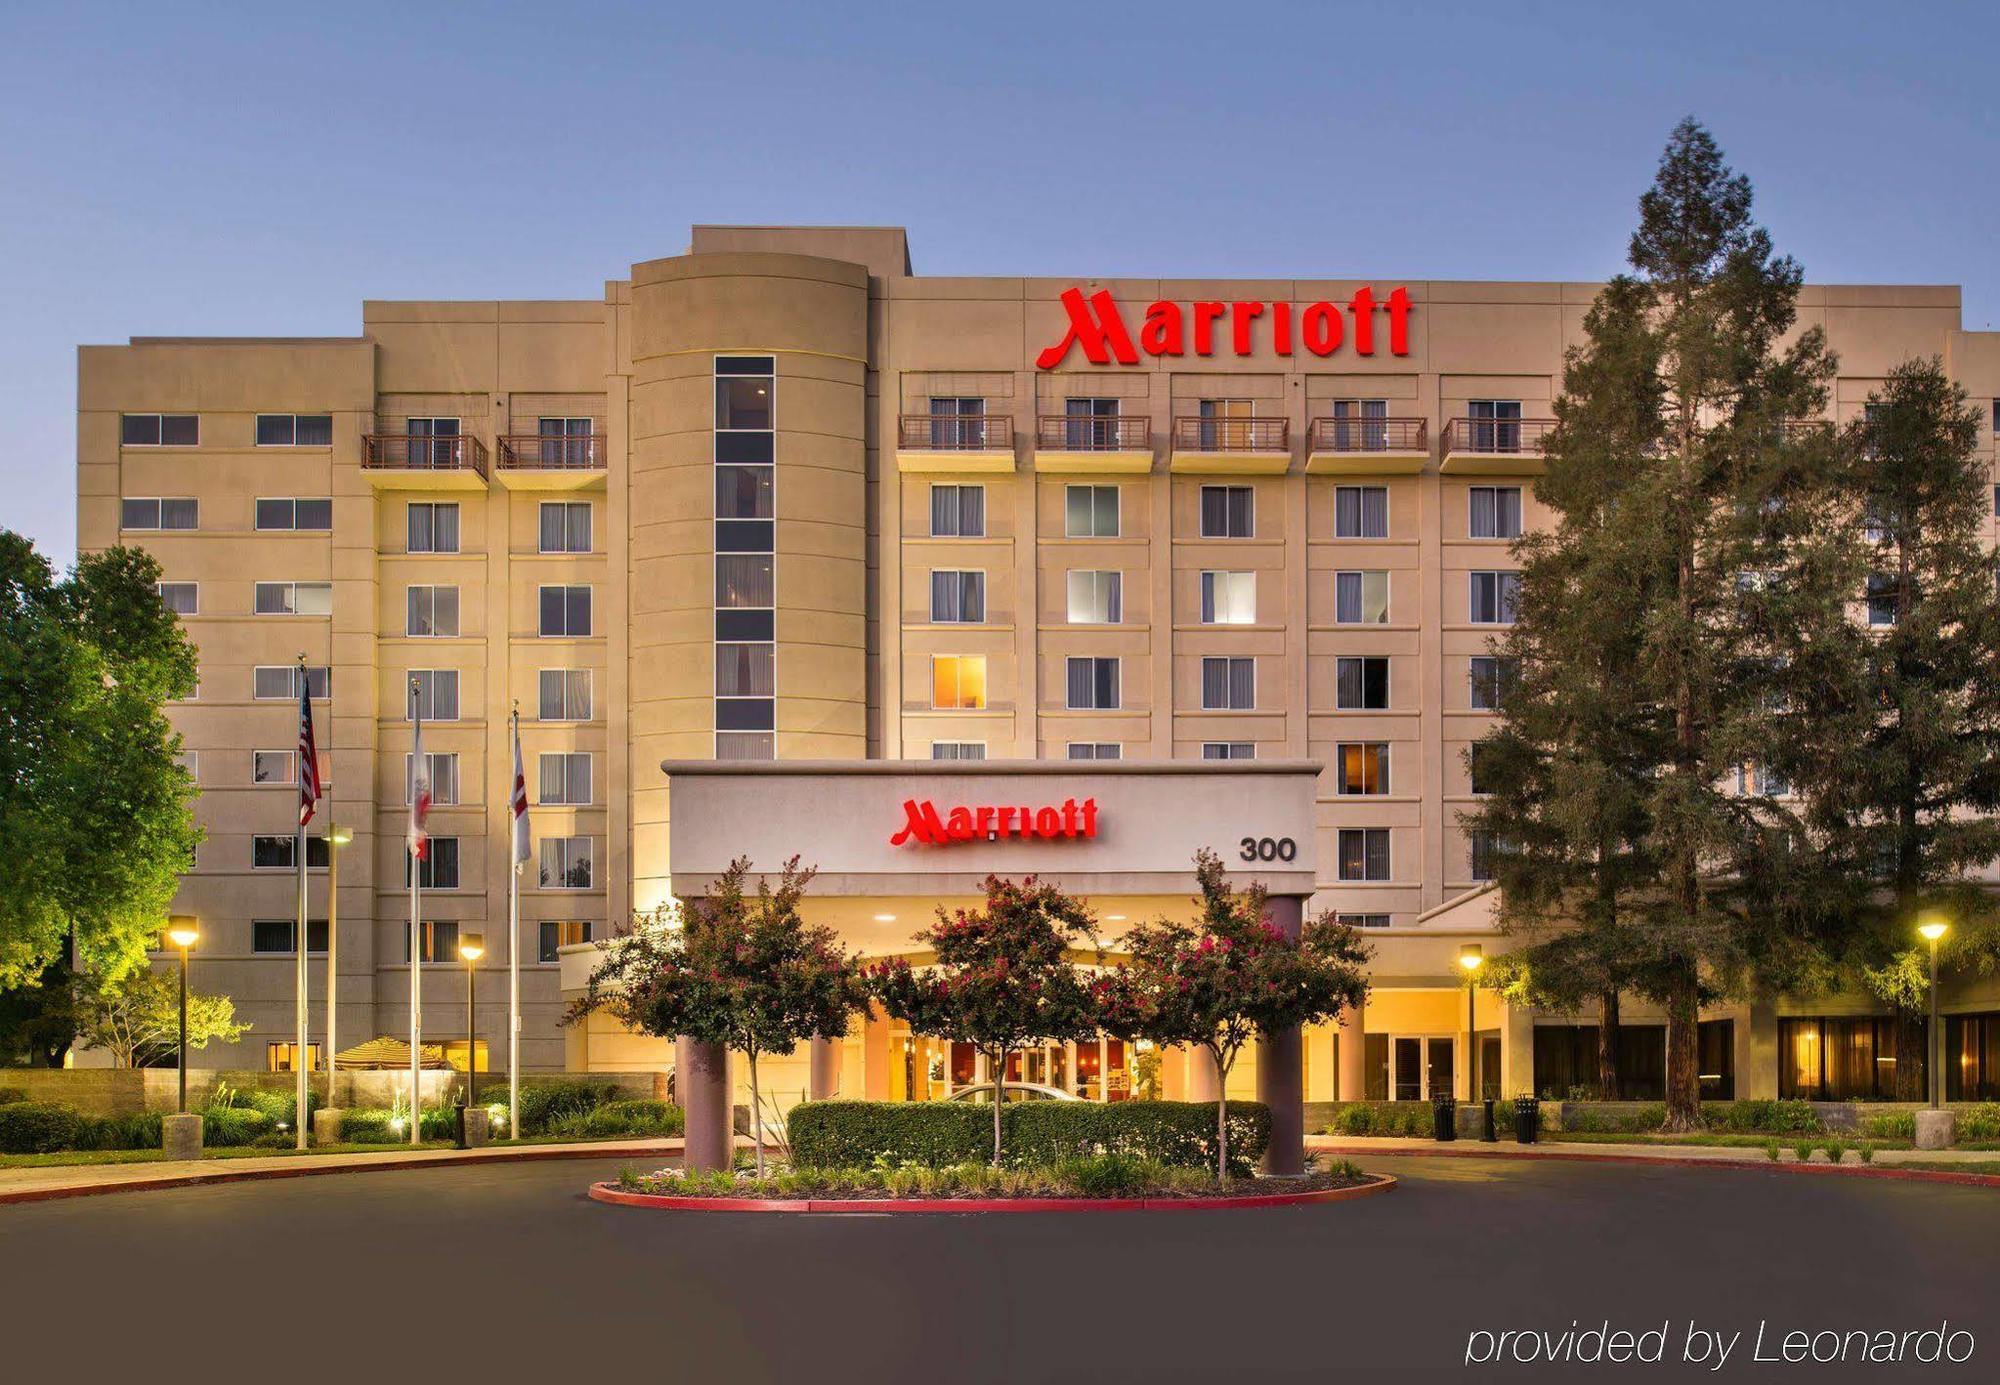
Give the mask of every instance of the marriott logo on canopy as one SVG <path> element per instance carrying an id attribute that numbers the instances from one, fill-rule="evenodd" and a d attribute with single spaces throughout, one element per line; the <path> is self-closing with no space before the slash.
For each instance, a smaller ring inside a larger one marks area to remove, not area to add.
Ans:
<path id="1" fill-rule="evenodd" d="M 1360 357 L 1377 354 L 1378 314 L 1387 313 L 1386 339 L 1389 355 L 1408 356 L 1411 303 L 1407 289 L 1399 286 L 1379 301 L 1372 287 L 1360 287 L 1344 307 L 1320 300 L 1297 308 L 1290 302 L 1238 301 L 1197 301 L 1187 305 L 1161 300 L 1146 307 L 1136 343 L 1110 291 L 1099 291 L 1088 298 L 1076 287 L 1061 294 L 1069 325 L 1060 340 L 1043 350 L 1036 359 L 1037 369 L 1048 370 L 1060 365 L 1075 344 L 1092 364 L 1138 365 L 1141 351 L 1153 357 L 1178 357 L 1187 353 L 1191 336 L 1193 354 L 1206 358 L 1214 353 L 1219 335 L 1226 333 L 1230 349 L 1239 357 L 1253 354 L 1261 338 L 1276 356 L 1290 357 L 1300 348 L 1317 357 L 1332 356 L 1349 345 Z"/>
<path id="2" fill-rule="evenodd" d="M 933 801 L 906 800 L 903 806 L 906 817 L 904 826 L 890 838 L 890 844 L 947 845 L 978 840 L 996 840 L 1009 837 L 1050 839 L 1096 838 L 1099 808 L 1093 797 L 1079 802 L 1071 797 L 1058 806 L 993 805 L 953 806 L 941 816 Z"/>

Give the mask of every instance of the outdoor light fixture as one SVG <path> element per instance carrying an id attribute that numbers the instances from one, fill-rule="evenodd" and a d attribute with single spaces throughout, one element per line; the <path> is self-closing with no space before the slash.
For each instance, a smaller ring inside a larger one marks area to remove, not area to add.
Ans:
<path id="1" fill-rule="evenodd" d="M 1938 1011 L 1938 944 L 1948 930 L 1948 921 L 1934 913 L 1919 924 L 1917 931 L 1929 944 L 1930 962 L 1929 989 L 1929 1020 L 1926 1039 L 1927 1056 L 1927 1084 L 1930 1090 L 1930 1106 L 1935 1110 L 1941 1106 L 1942 1050 Z"/>
<path id="2" fill-rule="evenodd" d="M 458 943 L 458 954 L 465 963 L 467 1011 L 466 1092 L 457 1109 L 457 1143 L 460 1148 L 468 1147 L 466 1124 L 467 1111 L 476 1101 L 476 1000 L 474 984 L 475 974 L 474 964 L 484 953 L 483 933 L 460 933 Z"/>
<path id="3" fill-rule="evenodd" d="M 1939 920 L 1932 920 L 1921 924 L 1918 929 L 1919 934 L 1927 941 L 1934 944 L 1940 940 L 1948 930 L 1948 924 Z"/>
<path id="4" fill-rule="evenodd" d="M 166 936 L 180 952 L 179 983 L 179 1035 L 177 1065 L 178 1100 L 177 1114 L 187 1114 L 187 1025 L 188 953 L 199 937 L 197 921 L 193 916 L 170 916 Z"/>
<path id="5" fill-rule="evenodd" d="M 1477 971 L 1483 964 L 1483 946 L 1475 944 L 1468 944 L 1461 948 L 1458 960 L 1460 966 L 1468 972 Z"/>
<path id="6" fill-rule="evenodd" d="M 878 913 L 873 916 L 874 921 L 882 923 L 893 922 L 897 916 L 891 913 Z"/>
<path id="7" fill-rule="evenodd" d="M 1465 1053 L 1466 1097 L 1468 1102 L 1478 1100 L 1479 1092 L 1477 1077 L 1477 1034 L 1475 1023 L 1476 976 L 1484 961 L 1483 945 L 1468 943 L 1462 944 L 1458 957 L 1458 962 L 1466 977 L 1466 1040 Z M 1488 1138 L 1492 1137 L 1490 1114 L 1484 1126 Z"/>
<path id="8" fill-rule="evenodd" d="M 198 927 L 195 919 L 187 916 L 175 916 L 169 920 L 167 936 L 174 946 L 183 950 L 191 948 L 198 940 Z"/>

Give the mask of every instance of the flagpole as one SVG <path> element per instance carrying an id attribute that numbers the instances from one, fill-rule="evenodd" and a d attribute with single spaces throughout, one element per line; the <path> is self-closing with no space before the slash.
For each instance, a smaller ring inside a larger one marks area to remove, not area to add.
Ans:
<path id="1" fill-rule="evenodd" d="M 295 860 L 297 871 L 296 980 L 295 1117 L 295 1147 L 301 1152 L 308 1146 L 309 1109 L 308 1080 L 309 1059 L 308 1034 L 309 939 L 308 934 L 307 806 L 302 796 L 296 815 Z M 305 731 L 309 725 L 310 693 L 304 653 L 299 654 L 298 672 L 301 688 L 301 742 L 294 758 L 304 755 Z M 297 767 L 299 776 L 307 772 L 302 764 Z"/>
<path id="2" fill-rule="evenodd" d="M 509 935 L 509 999 L 508 1042 L 509 1098 L 508 1133 L 510 1138 L 519 1137 L 519 1042 L 521 1030 L 519 984 L 520 919 L 520 874 L 522 866 L 519 849 L 520 829 L 515 822 L 517 788 L 510 792 L 508 850 L 510 864 Z M 521 763 L 518 701 L 512 712 L 513 747 L 517 774 Z"/>
<path id="3" fill-rule="evenodd" d="M 420 861 L 416 853 L 417 843 L 412 834 L 406 840 L 410 888 L 410 1040 L 411 1085 L 410 1142 L 414 1147 L 422 1143 L 421 1128 L 420 1044 L 421 1038 L 421 906 Z M 417 679 L 411 678 L 409 690 L 409 705 L 415 729 L 410 769 L 407 777 L 413 823 L 416 810 L 415 800 L 420 770 L 416 756 L 421 753 L 421 711 L 417 691 Z"/>

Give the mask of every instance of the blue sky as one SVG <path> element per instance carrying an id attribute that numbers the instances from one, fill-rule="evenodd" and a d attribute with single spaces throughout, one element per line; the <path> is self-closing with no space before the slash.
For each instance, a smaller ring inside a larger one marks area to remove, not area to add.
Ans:
<path id="1" fill-rule="evenodd" d="M 0 299 L 11 311 L 0 323 L 0 517 L 63 562 L 73 553 L 74 346 L 148 334 L 353 334 L 362 298 L 592 297 L 636 260 L 680 251 L 693 221 L 906 224 L 919 273 L 1594 278 L 1618 268 L 1638 197 L 1673 121 L 1696 113 L 1758 186 L 1758 212 L 1812 280 L 1962 283 L 1970 327 L 2000 323 L 2000 176 L 1995 175 L 2000 8 L 1990 3 L 1479 4 L 789 5 L 437 5 L 9 4 L 0 10 Z"/>

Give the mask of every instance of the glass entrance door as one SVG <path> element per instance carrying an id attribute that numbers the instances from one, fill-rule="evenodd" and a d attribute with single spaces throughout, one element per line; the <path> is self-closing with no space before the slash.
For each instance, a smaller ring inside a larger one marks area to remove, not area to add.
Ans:
<path id="1" fill-rule="evenodd" d="M 1425 1101 L 1438 1094 L 1454 1093 L 1455 1052 L 1456 1042 L 1451 1036 L 1393 1036 L 1389 1045 L 1390 1070 L 1389 1085 L 1392 1101 Z"/>

